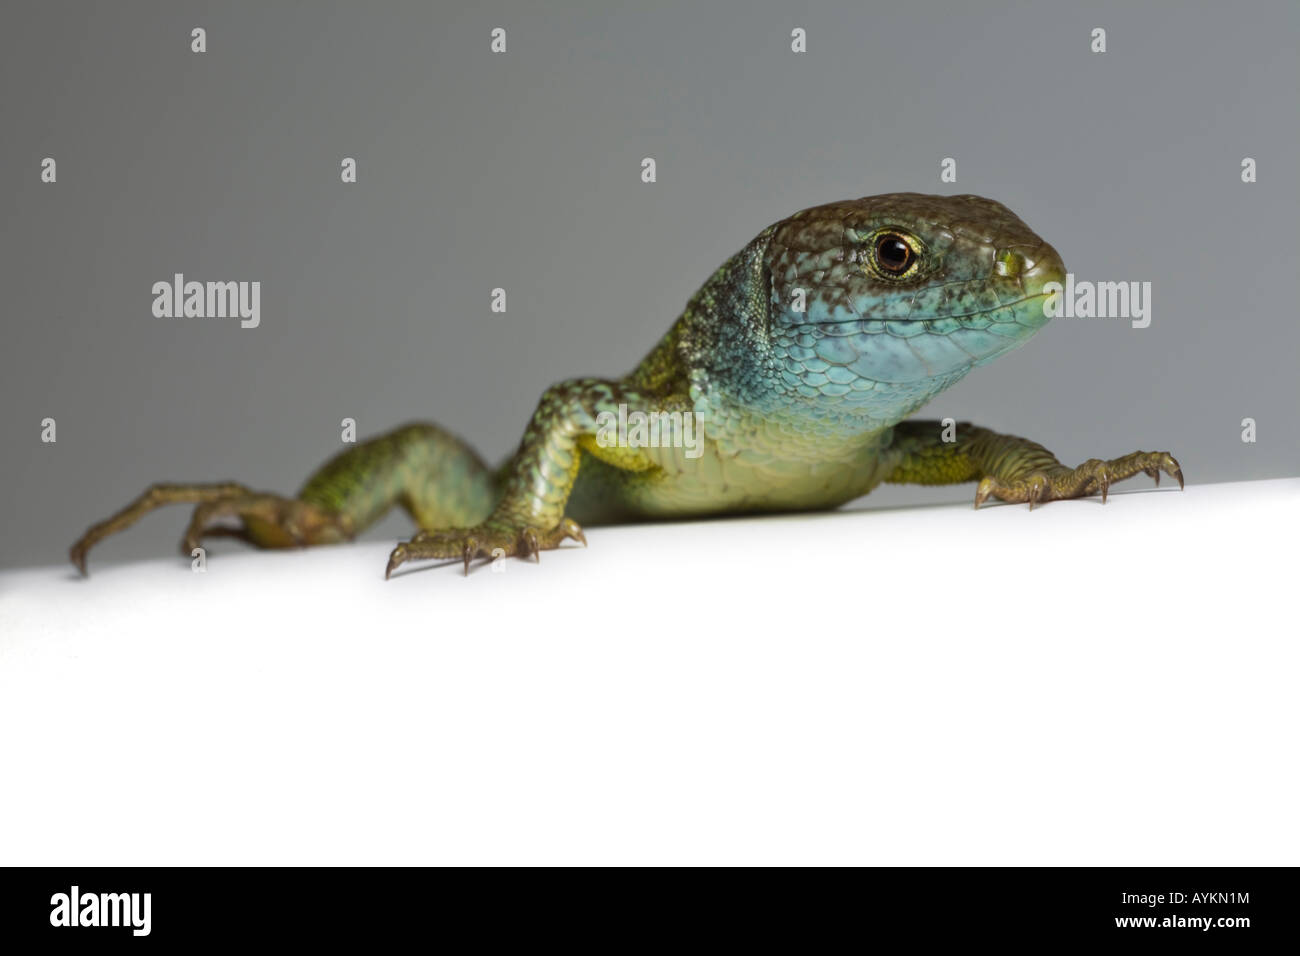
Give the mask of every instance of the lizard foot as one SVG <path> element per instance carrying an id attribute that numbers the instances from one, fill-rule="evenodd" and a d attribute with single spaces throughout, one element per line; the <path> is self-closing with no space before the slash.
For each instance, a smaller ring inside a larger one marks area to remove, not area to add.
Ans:
<path id="1" fill-rule="evenodd" d="M 531 555 L 539 562 L 541 550 L 557 549 L 564 540 L 573 539 L 586 546 L 585 535 L 576 521 L 566 518 L 549 530 L 526 525 L 517 519 L 492 517 L 474 528 L 456 528 L 420 532 L 409 541 L 398 545 L 391 553 L 385 575 L 388 579 L 394 570 L 409 561 L 433 558 L 462 558 L 466 576 L 472 561 L 479 557 L 515 556 L 524 557 Z"/>
<path id="2" fill-rule="evenodd" d="M 1099 493 L 1105 503 L 1110 485 L 1141 472 L 1153 478 L 1158 487 L 1161 471 L 1177 479 L 1181 490 L 1185 483 L 1179 464 L 1168 452 L 1135 452 L 1114 460 L 1091 459 L 1073 469 L 1063 468 L 1059 471 L 1034 471 L 1015 480 L 1004 482 L 991 475 L 981 478 L 975 498 L 976 509 L 991 496 L 1007 502 L 1028 502 L 1031 510 L 1034 505 L 1048 501 L 1090 496 Z"/>

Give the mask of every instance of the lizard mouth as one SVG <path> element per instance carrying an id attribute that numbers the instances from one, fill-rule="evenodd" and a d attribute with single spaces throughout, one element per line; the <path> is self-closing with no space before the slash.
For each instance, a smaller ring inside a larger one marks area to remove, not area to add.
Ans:
<path id="1" fill-rule="evenodd" d="M 812 385 L 824 392 L 826 386 L 843 386 L 849 391 L 864 391 L 892 385 L 915 385 L 929 381 L 949 381 L 1022 345 L 1049 320 L 1042 307 L 1049 293 L 1037 292 L 988 308 L 951 314 L 917 315 L 895 318 L 855 318 L 804 322 L 789 328 L 787 370 L 805 385 Z"/>
<path id="2" fill-rule="evenodd" d="M 918 324 L 935 326 L 950 323 L 956 326 L 966 325 L 979 326 L 986 320 L 992 324 L 1029 319 L 1032 323 L 1039 316 L 1045 323 L 1047 316 L 1042 309 L 1042 304 L 1052 294 L 1041 291 L 990 307 L 963 312 L 918 315 L 912 314 L 894 317 L 864 317 L 860 315 L 839 319 L 814 319 L 792 324 L 790 328 L 801 331 L 820 329 L 832 334 L 850 334 L 857 330 L 877 332 L 888 331 L 889 326 Z"/>

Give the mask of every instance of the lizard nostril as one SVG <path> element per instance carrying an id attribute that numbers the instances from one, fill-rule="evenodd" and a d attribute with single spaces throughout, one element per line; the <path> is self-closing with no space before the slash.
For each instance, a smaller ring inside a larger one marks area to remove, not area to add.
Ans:
<path id="1" fill-rule="evenodd" d="M 1018 279 L 1027 285 L 1040 286 L 1049 281 L 1060 280 L 1064 273 L 1064 267 L 1058 254 L 1050 245 L 1043 244 L 1038 246 L 1011 246 L 1002 248 L 995 253 L 993 273 L 998 276 Z"/>

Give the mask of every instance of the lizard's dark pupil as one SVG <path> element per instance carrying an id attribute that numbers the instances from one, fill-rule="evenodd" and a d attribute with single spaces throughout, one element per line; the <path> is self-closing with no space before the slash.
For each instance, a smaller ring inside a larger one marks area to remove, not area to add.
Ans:
<path id="1" fill-rule="evenodd" d="M 876 250 L 877 259 L 881 267 L 887 271 L 898 273 L 905 271 L 912 261 L 912 250 L 900 237 L 889 235 L 880 238 L 877 243 Z"/>

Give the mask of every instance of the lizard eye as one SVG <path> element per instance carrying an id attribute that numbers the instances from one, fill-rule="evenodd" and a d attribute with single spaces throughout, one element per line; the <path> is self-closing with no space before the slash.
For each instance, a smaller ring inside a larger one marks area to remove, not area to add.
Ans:
<path id="1" fill-rule="evenodd" d="M 877 238 L 874 248 L 874 259 L 880 270 L 890 275 L 899 276 L 907 272 L 916 259 L 915 253 L 910 245 L 900 236 L 894 233 L 885 233 Z"/>

